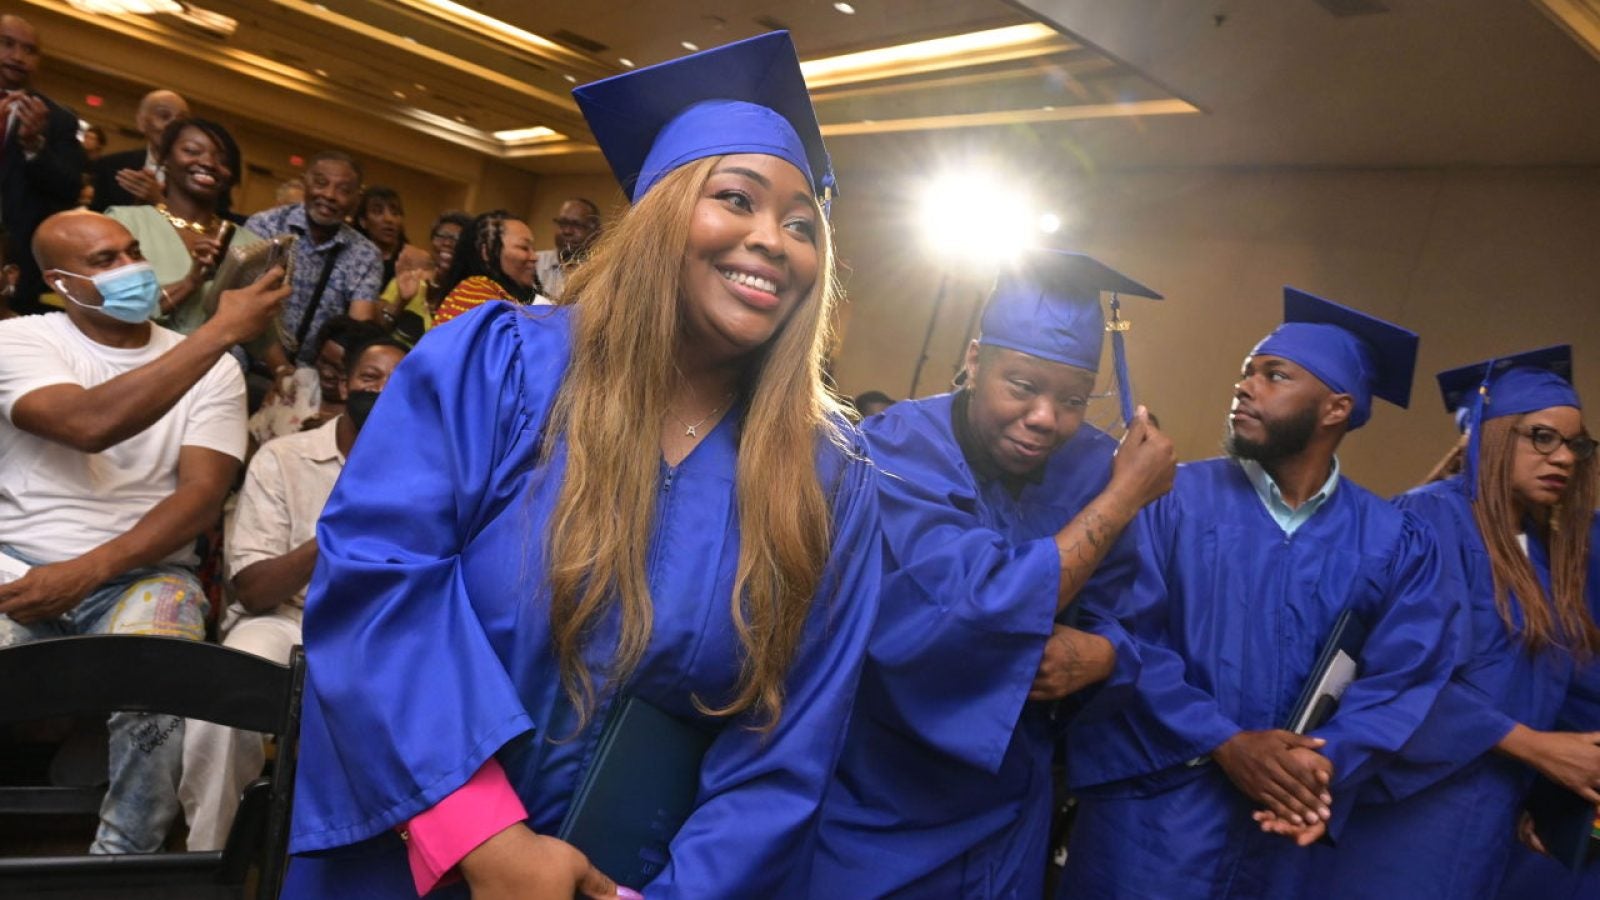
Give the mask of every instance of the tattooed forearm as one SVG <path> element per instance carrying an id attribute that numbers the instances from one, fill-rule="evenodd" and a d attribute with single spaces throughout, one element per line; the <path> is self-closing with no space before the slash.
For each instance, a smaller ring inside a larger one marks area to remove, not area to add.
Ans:
<path id="1" fill-rule="evenodd" d="M 1087 582 L 1127 523 L 1125 518 L 1115 518 L 1092 504 L 1080 512 L 1056 537 L 1061 563 L 1061 576 L 1057 607 L 1058 611 L 1068 606 Z"/>

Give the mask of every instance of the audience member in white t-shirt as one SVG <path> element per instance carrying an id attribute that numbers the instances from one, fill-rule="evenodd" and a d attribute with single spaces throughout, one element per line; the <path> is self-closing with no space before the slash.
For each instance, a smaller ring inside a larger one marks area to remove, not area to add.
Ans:
<path id="1" fill-rule="evenodd" d="M 71 211 L 49 217 L 36 230 L 32 249 L 48 283 L 66 302 L 66 312 L 0 321 L 0 554 L 31 567 L 17 579 L 0 584 L 0 647 L 52 637 L 104 633 L 140 633 L 203 640 L 206 604 L 194 572 L 196 536 L 216 520 L 245 450 L 245 391 L 241 372 L 227 350 L 264 332 L 287 292 L 280 270 L 221 298 L 217 315 L 187 338 L 147 321 L 157 308 L 160 287 L 127 228 L 98 213 Z M 110 783 L 92 853 L 149 852 L 159 849 L 178 806 L 176 788 L 181 750 L 181 719 L 120 713 L 111 718 Z"/>
<path id="2" fill-rule="evenodd" d="M 337 392 L 346 412 L 317 428 L 267 441 L 251 460 L 227 533 L 225 558 L 234 596 L 224 623 L 224 645 L 283 663 L 288 661 L 293 647 L 301 642 L 302 608 L 318 552 L 314 528 L 368 412 L 406 351 L 397 340 L 381 335 L 349 350 Z M 215 851 L 224 846 L 244 788 L 261 774 L 265 759 L 262 736 L 198 720 L 187 720 L 184 735 L 183 770 L 179 796 L 189 825 L 188 850 Z"/>

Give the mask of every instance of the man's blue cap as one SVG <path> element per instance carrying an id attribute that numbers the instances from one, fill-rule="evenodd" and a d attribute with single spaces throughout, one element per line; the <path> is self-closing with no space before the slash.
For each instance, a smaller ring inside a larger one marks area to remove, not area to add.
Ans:
<path id="1" fill-rule="evenodd" d="M 819 203 L 826 205 L 833 191 L 834 176 L 789 32 L 776 31 L 580 86 L 572 92 L 614 174 L 632 201 L 637 203 L 662 177 L 688 162 L 725 154 L 758 153 L 783 158 L 805 173 Z"/>
<path id="2" fill-rule="evenodd" d="M 1418 336 L 1412 331 L 1288 286 L 1284 288 L 1284 323 L 1251 349 L 1250 356 L 1269 355 L 1285 358 L 1305 368 L 1336 393 L 1349 394 L 1354 400 L 1349 429 L 1359 428 L 1369 420 L 1373 395 L 1405 408 L 1409 402 L 1419 342 Z"/>
<path id="3" fill-rule="evenodd" d="M 979 342 L 1091 371 L 1099 371 L 1105 332 L 1112 329 L 1119 395 L 1125 421 L 1131 421 L 1133 404 L 1122 337 L 1126 324 L 1116 313 L 1121 309 L 1116 295 L 1125 294 L 1159 300 L 1163 296 L 1086 255 L 1041 248 L 1029 250 L 1016 262 L 1003 269 L 982 316 Z M 1099 300 L 1102 292 L 1111 293 L 1115 321 L 1108 326 Z"/>
<path id="4" fill-rule="evenodd" d="M 1456 413 L 1469 436 L 1464 472 L 1469 496 L 1476 496 L 1481 442 L 1481 423 L 1494 418 L 1527 413 L 1558 406 L 1582 407 L 1572 381 L 1571 345 L 1555 345 L 1512 355 L 1486 360 L 1438 373 L 1437 378 L 1446 410 Z"/>

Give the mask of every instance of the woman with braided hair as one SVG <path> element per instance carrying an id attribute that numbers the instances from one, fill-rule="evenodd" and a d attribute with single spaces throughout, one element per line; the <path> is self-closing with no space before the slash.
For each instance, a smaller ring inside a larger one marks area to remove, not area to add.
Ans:
<path id="1" fill-rule="evenodd" d="M 478 216 L 460 237 L 450 268 L 441 285 L 445 297 L 434 317 L 435 328 L 484 303 L 494 300 L 502 300 L 525 305 L 546 303 L 536 273 L 537 254 L 531 230 L 525 222 L 504 210 L 495 210 Z"/>

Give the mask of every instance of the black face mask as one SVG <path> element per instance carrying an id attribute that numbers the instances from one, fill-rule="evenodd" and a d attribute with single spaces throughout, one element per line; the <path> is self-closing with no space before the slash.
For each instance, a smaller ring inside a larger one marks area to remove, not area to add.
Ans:
<path id="1" fill-rule="evenodd" d="M 347 395 L 345 411 L 359 432 L 370 414 L 379 396 L 379 391 L 351 390 Z"/>

